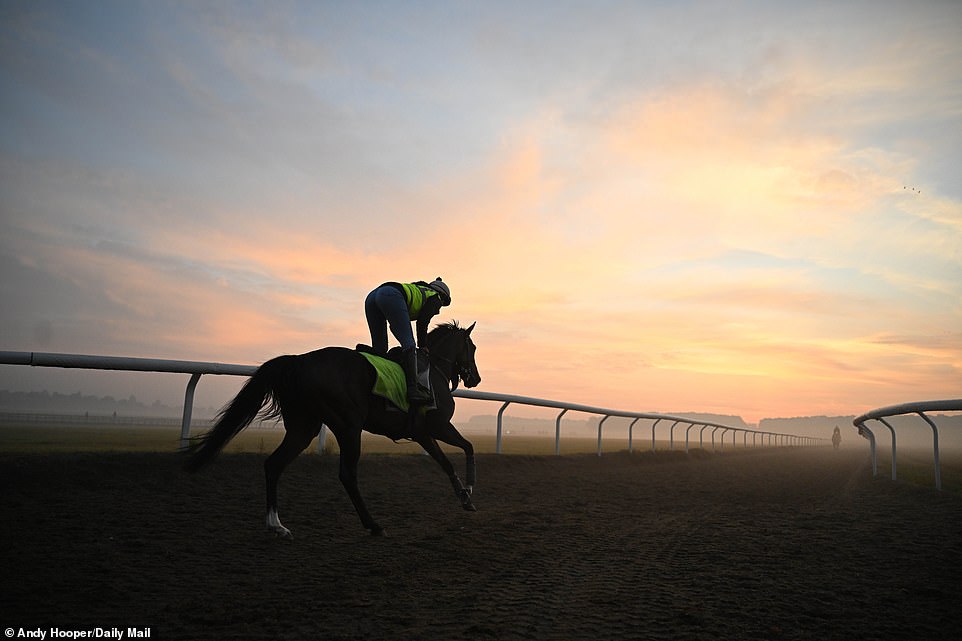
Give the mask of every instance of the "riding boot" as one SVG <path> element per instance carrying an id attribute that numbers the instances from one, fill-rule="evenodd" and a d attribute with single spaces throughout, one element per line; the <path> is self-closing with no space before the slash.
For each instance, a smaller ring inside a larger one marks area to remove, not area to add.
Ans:
<path id="1" fill-rule="evenodd" d="M 425 404 L 431 402 L 433 399 L 429 389 L 425 389 L 419 382 L 418 371 L 418 357 L 417 350 L 412 348 L 404 351 L 402 363 L 406 378 L 408 399 L 411 404 Z"/>

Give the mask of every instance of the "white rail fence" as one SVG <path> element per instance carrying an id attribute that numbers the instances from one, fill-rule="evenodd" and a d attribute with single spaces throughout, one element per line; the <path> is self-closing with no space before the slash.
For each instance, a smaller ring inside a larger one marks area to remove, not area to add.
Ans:
<path id="1" fill-rule="evenodd" d="M 935 485 L 937 489 L 941 490 L 941 470 L 939 454 L 939 431 L 937 425 L 925 412 L 944 411 L 962 411 L 962 399 L 949 399 L 943 400 L 913 402 L 874 409 L 853 419 L 853 423 L 858 430 L 858 433 L 869 441 L 871 452 L 873 476 L 878 476 L 877 461 L 877 451 L 875 434 L 866 426 L 867 422 L 873 420 L 879 422 L 889 430 L 891 437 L 891 480 L 897 480 L 897 445 L 896 430 L 886 419 L 891 417 L 909 414 L 916 414 L 927 423 L 932 430 L 933 436 L 933 453 Z"/>
<path id="2" fill-rule="evenodd" d="M 699 447 L 704 447 L 704 431 L 711 428 L 711 448 L 715 450 L 715 434 L 721 429 L 720 446 L 724 448 L 726 435 L 731 431 L 731 445 L 735 448 L 737 434 L 742 433 L 743 448 L 749 447 L 747 435 L 751 434 L 751 446 L 812 446 L 827 444 L 829 439 L 756 430 L 664 414 L 631 412 L 529 397 L 459 389 L 454 392 L 455 397 L 503 403 L 497 414 L 496 452 L 501 454 L 503 441 L 503 414 L 510 404 L 552 408 L 561 410 L 556 419 L 555 452 L 560 455 L 561 420 L 569 410 L 601 416 L 597 430 L 597 454 L 602 455 L 603 431 L 605 422 L 612 417 L 631 418 L 627 437 L 629 450 L 633 449 L 635 424 L 640 420 L 651 420 L 651 450 L 655 449 L 656 427 L 661 423 L 669 424 L 669 449 L 675 448 L 675 427 L 685 425 L 685 452 L 689 450 L 691 429 L 699 428 Z M 64 368 L 172 373 L 190 374 L 185 392 L 183 414 L 181 422 L 181 447 L 188 445 L 195 388 L 202 375 L 252 376 L 258 366 L 176 360 L 14 351 L 0 351 L 0 364 Z M 318 451 L 322 451 L 326 438 L 326 426 L 322 430 L 318 443 Z"/>
<path id="3" fill-rule="evenodd" d="M 453 395 L 464 398 L 502 402 L 497 417 L 497 429 L 496 452 L 501 453 L 503 434 L 503 414 L 511 403 L 561 409 L 555 420 L 555 453 L 560 455 L 561 419 L 569 410 L 601 416 L 597 429 L 597 454 L 602 454 L 604 424 L 610 417 L 632 418 L 628 431 L 628 449 L 634 451 L 634 426 L 640 420 L 651 420 L 651 450 L 655 450 L 656 428 L 660 422 L 671 423 L 669 430 L 669 449 L 675 449 L 675 428 L 680 424 L 685 425 L 685 452 L 689 451 L 691 429 L 699 427 L 699 448 L 704 446 L 703 437 L 706 429 L 711 428 L 712 449 L 715 450 L 715 433 L 721 430 L 720 443 L 722 448 L 727 431 L 732 433 L 732 446 L 736 447 L 736 435 L 740 432 L 743 436 L 743 446 L 748 447 L 748 434 L 752 434 L 752 446 L 763 445 L 807 446 L 828 443 L 827 439 L 755 430 L 671 415 L 654 413 L 638 413 L 529 397 L 457 389 Z"/>

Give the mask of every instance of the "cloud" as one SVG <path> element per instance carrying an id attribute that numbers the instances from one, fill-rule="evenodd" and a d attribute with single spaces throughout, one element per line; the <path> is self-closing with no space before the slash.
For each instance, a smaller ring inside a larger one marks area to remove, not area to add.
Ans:
<path id="1" fill-rule="evenodd" d="M 7 97 L 0 162 L 3 261 L 5 294 L 23 305 L 0 310 L 0 320 L 20 342 L 39 341 L 55 349 L 256 362 L 277 353 L 364 340 L 363 297 L 381 281 L 444 278 L 453 287 L 452 317 L 478 324 L 479 361 L 488 389 L 634 408 L 685 407 L 753 413 L 768 407 L 841 408 L 857 397 L 867 405 L 899 390 L 941 392 L 959 371 L 959 349 L 951 340 L 934 340 L 960 322 L 962 205 L 938 170 L 956 180 L 959 58 L 946 7 L 873 11 L 867 22 L 860 7 L 753 8 L 753 12 L 664 8 L 608 6 L 588 16 L 565 6 L 534 12 L 485 8 L 372 10 L 368 7 L 296 6 L 285 10 L 161 7 L 113 13 L 119 29 L 51 9 L 28 26 L 6 24 L 1 82 Z"/>

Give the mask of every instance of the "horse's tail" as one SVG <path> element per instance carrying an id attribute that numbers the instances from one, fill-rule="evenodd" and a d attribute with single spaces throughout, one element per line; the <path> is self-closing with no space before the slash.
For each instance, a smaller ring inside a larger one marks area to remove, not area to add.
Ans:
<path id="1" fill-rule="evenodd" d="M 265 405 L 269 405 L 264 417 L 275 417 L 280 415 L 280 408 L 274 387 L 284 376 L 291 364 L 293 356 L 280 356 L 262 364 L 230 403 L 219 412 L 215 425 L 206 433 L 194 440 L 187 451 L 191 454 L 183 466 L 187 472 L 195 472 L 213 460 L 224 446 L 255 419 Z"/>

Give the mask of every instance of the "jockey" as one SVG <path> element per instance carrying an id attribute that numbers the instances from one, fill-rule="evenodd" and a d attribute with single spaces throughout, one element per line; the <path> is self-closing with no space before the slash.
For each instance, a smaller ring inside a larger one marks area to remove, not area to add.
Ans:
<path id="1" fill-rule="evenodd" d="M 430 283 L 419 281 L 411 283 L 387 282 L 371 291 L 365 301 L 365 312 L 371 336 L 373 350 L 380 355 L 386 355 L 388 348 L 387 325 L 400 344 L 402 351 L 402 364 L 407 380 L 408 399 L 413 403 L 431 401 L 430 396 L 417 385 L 417 347 L 425 344 L 430 319 L 439 313 L 441 307 L 451 305 L 451 296 L 449 287 L 439 277 Z M 417 342 L 409 324 L 416 320 Z"/>

